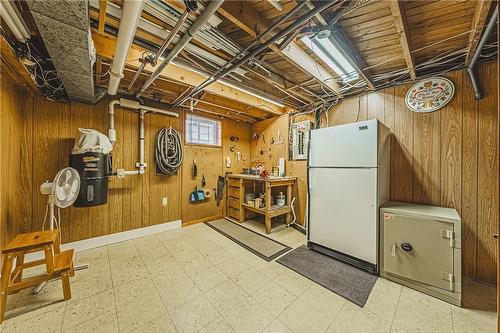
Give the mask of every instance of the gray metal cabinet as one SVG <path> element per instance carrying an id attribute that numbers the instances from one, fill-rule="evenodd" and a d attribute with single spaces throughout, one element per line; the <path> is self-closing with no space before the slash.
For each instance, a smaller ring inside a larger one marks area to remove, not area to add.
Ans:
<path id="1" fill-rule="evenodd" d="M 380 252 L 381 258 L 381 275 L 385 277 L 456 305 L 461 306 L 461 246 L 460 242 L 461 222 L 458 213 L 453 209 L 396 202 L 389 202 L 381 208 L 381 247 Z"/>

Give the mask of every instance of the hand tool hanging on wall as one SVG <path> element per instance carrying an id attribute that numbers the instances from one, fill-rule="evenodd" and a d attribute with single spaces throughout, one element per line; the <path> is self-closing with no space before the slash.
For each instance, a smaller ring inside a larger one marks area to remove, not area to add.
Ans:
<path id="1" fill-rule="evenodd" d="M 191 193 L 190 198 L 190 202 L 192 203 L 196 203 L 201 202 L 206 200 L 205 193 L 203 190 L 199 190 L 197 186 L 196 186 L 194 191 Z"/>
<path id="2" fill-rule="evenodd" d="M 220 205 L 220 203 L 223 198 L 223 194 L 225 182 L 225 178 L 221 176 L 218 176 L 217 186 L 216 193 L 216 197 L 217 207 L 221 206 Z"/>
<path id="3" fill-rule="evenodd" d="M 204 174 L 202 174 L 202 186 L 205 187 L 206 185 L 206 180 Z"/>
<path id="4" fill-rule="evenodd" d="M 195 178 L 197 177 L 198 169 L 197 167 L 196 160 L 193 160 L 192 171 L 192 177 Z"/>

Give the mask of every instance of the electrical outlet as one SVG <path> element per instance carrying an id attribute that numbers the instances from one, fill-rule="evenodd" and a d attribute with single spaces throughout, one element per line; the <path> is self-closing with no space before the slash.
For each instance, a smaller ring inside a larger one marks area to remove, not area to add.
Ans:
<path id="1" fill-rule="evenodd" d="M 168 198 L 167 197 L 163 197 L 162 200 L 162 206 L 167 206 L 168 202 Z"/>

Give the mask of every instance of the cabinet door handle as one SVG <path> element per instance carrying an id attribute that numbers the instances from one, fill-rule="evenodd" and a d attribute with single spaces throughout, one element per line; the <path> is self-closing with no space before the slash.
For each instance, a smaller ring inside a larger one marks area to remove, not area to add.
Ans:
<path id="1" fill-rule="evenodd" d="M 492 234 L 492 235 L 494 239 L 498 239 L 499 234 L 497 233 L 496 233 Z"/>

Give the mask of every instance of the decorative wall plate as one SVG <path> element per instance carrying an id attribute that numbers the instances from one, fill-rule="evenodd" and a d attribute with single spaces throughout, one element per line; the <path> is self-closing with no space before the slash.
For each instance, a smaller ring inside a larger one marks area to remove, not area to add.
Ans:
<path id="1" fill-rule="evenodd" d="M 440 77 L 433 77 L 419 81 L 409 89 L 406 95 L 405 102 L 409 109 L 415 112 L 421 113 L 434 112 L 445 106 L 452 98 L 454 94 L 454 84 L 448 79 Z"/>

